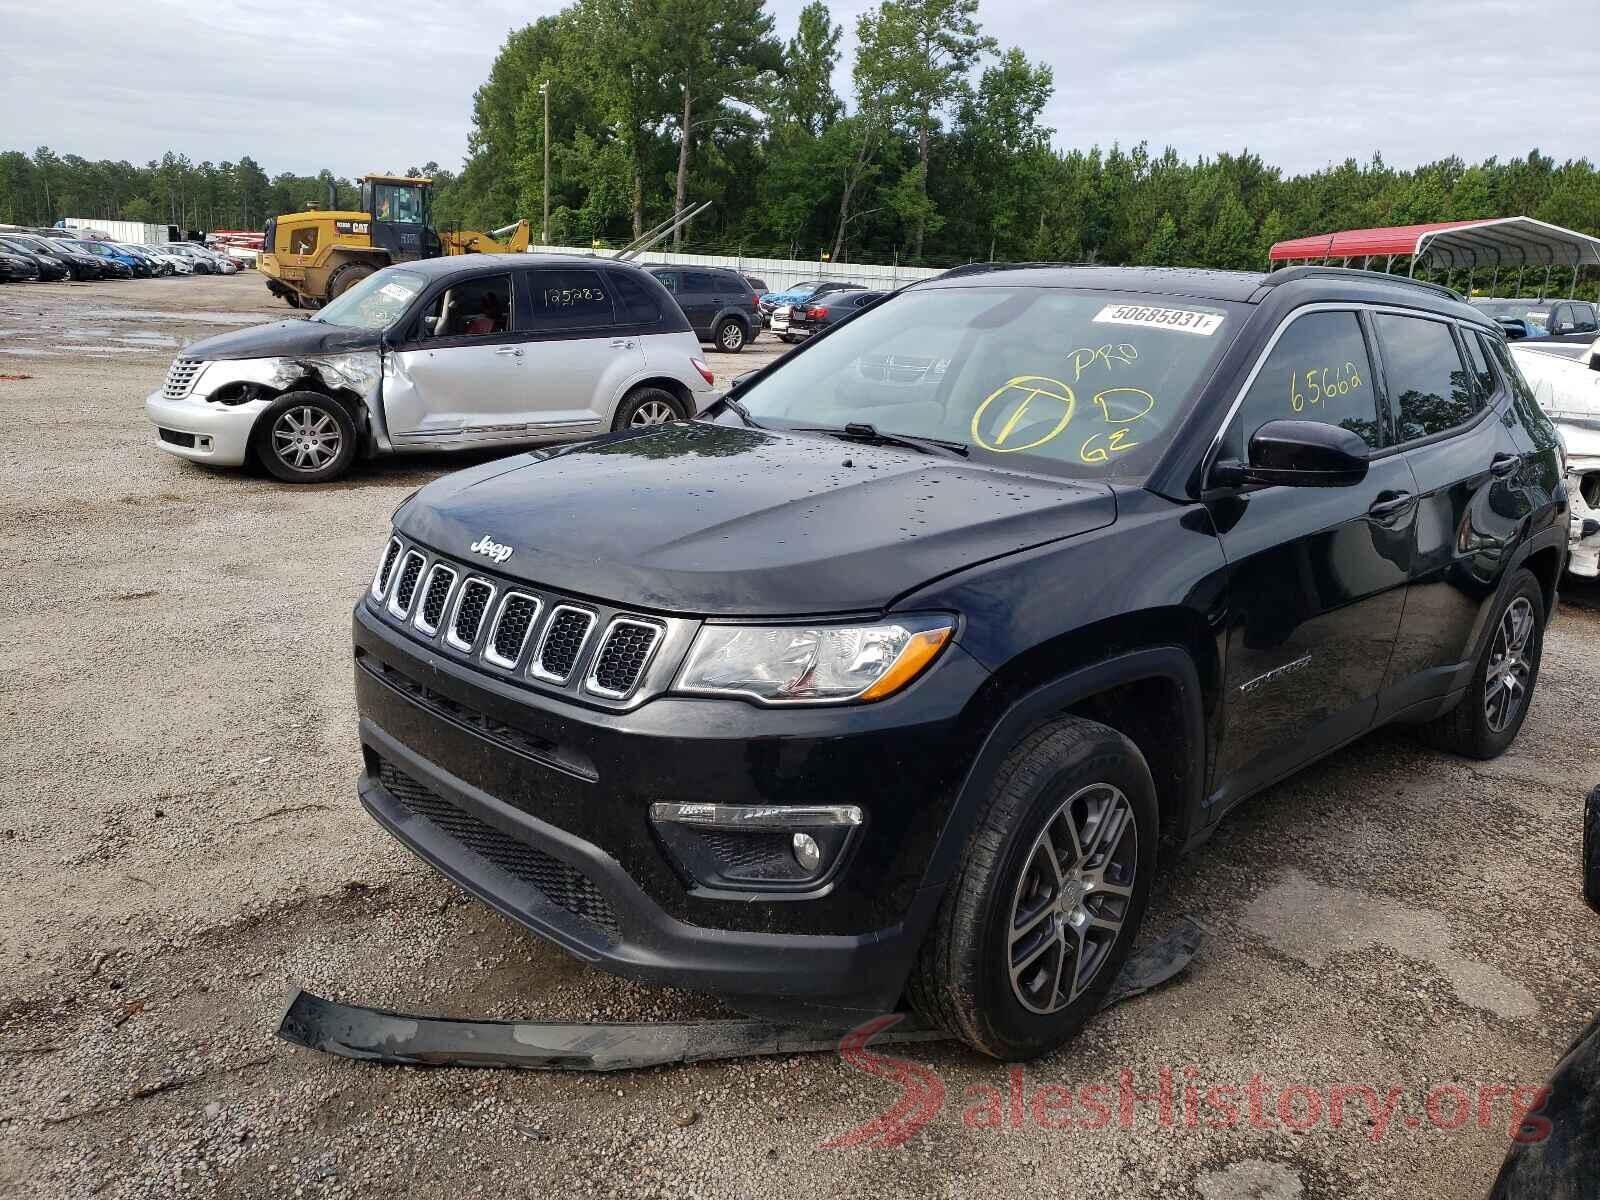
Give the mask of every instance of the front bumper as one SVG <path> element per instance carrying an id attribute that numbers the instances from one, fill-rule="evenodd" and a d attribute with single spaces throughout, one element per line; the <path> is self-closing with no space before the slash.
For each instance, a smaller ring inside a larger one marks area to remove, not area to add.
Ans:
<path id="1" fill-rule="evenodd" d="M 270 400 L 257 400 L 235 405 L 212 403 L 192 394 L 181 399 L 169 399 L 159 391 L 149 395 L 145 402 L 146 414 L 157 428 L 159 448 L 178 456 L 220 466 L 240 466 L 246 461 L 252 431 L 256 420 L 270 404 Z"/>
<path id="2" fill-rule="evenodd" d="M 512 919 L 587 961 L 628 977 L 720 994 L 742 1009 L 766 1015 L 846 1017 L 885 1010 L 895 1003 L 942 889 L 923 880 L 967 756 L 954 729 L 962 708 L 986 674 L 958 649 L 903 696 L 861 708 L 773 710 L 733 701 L 664 696 L 626 712 L 604 711 L 492 678 L 398 632 L 362 602 L 355 610 L 356 690 L 366 771 L 358 789 L 367 812 L 418 856 Z M 815 892 L 784 895 L 711 892 L 681 877 L 646 815 L 652 800 L 728 803 L 861 803 L 868 821 L 836 875 Z"/>

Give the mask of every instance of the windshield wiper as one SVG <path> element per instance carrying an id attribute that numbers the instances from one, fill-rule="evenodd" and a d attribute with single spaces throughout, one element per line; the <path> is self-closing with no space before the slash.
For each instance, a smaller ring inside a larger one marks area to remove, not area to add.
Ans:
<path id="1" fill-rule="evenodd" d="M 763 428 L 742 403 L 732 397 L 731 393 L 720 396 L 720 402 L 736 413 L 747 426 L 755 428 Z"/>
<path id="2" fill-rule="evenodd" d="M 828 433 L 879 445 L 894 446 L 929 454 L 939 453 L 962 458 L 970 456 L 970 446 L 956 441 L 883 432 L 870 423 L 852 422 L 840 427 L 825 426 L 811 427 L 799 427 L 798 431 Z"/>

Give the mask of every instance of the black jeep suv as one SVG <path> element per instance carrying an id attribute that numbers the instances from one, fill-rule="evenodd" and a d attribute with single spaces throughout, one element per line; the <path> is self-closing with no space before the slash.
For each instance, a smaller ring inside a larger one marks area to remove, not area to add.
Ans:
<path id="1" fill-rule="evenodd" d="M 700 421 L 641 429 L 489 463 L 432 482 L 405 503 L 353 623 L 366 808 L 405 845 L 491 905 L 585 960 L 625 975 L 717 992 L 749 1012 L 839 1023 L 909 1001 L 970 1045 L 1008 1060 L 1036 1055 L 1066 1038 L 1100 1003 L 1137 934 L 1160 853 L 1195 845 L 1239 801 L 1383 723 L 1414 723 L 1439 747 L 1486 759 L 1509 746 L 1527 713 L 1568 538 L 1561 451 L 1492 321 L 1442 288 L 1364 272 L 1302 267 L 1266 275 L 1147 269 L 990 267 L 962 270 L 906 289 L 747 379 Z"/>

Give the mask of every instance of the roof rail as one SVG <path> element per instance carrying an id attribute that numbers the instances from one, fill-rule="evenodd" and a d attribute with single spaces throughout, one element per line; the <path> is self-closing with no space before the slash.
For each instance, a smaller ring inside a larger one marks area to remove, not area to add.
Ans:
<path id="1" fill-rule="evenodd" d="M 1079 263 L 1035 261 L 1017 262 L 994 261 L 963 264 L 947 270 L 933 278 L 944 279 L 996 271 L 1036 269 L 1057 269 L 1091 265 Z"/>
<path id="2" fill-rule="evenodd" d="M 1408 276 L 1395 275 L 1383 272 L 1324 265 L 1299 265 L 1268 272 L 1263 277 L 1261 287 L 1269 288 L 1312 277 L 1356 278 L 1414 287 L 1450 299 L 1465 303 L 1466 299 L 1458 292 L 1444 285 Z"/>

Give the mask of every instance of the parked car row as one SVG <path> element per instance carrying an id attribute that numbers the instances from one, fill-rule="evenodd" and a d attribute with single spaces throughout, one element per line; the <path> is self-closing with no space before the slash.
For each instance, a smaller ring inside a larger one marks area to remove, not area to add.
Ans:
<path id="1" fill-rule="evenodd" d="M 46 282 L 144 278 L 196 274 L 235 274 L 244 266 L 237 258 L 196 243 L 178 242 L 151 244 L 119 243 L 98 238 L 70 236 L 71 231 L 53 229 L 0 233 L 0 282 Z"/>

